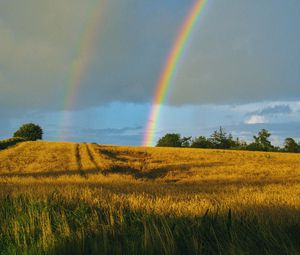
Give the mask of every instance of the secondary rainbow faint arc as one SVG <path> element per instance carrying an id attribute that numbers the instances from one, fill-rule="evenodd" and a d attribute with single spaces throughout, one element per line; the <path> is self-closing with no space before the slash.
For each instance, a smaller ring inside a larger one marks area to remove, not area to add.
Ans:
<path id="1" fill-rule="evenodd" d="M 143 142 L 144 146 L 152 146 L 154 141 L 154 136 L 156 128 L 158 123 L 161 106 L 165 98 L 177 68 L 177 66 L 181 58 L 185 48 L 193 30 L 205 8 L 206 4 L 209 0 L 196 0 L 190 11 L 185 19 L 171 50 L 169 54 L 166 62 L 157 84 L 149 116 Z"/>
<path id="2" fill-rule="evenodd" d="M 64 104 L 64 111 L 61 123 L 60 140 L 64 140 L 66 136 L 65 128 L 72 123 L 69 116 L 68 111 L 72 110 L 75 104 L 78 97 L 80 86 L 88 68 L 89 63 L 90 63 L 93 50 L 93 45 L 95 41 L 97 34 L 97 29 L 100 25 L 100 21 L 105 4 L 107 0 L 94 0 L 95 3 L 92 9 L 92 11 L 85 25 L 81 35 L 79 37 L 80 39 L 75 51 L 75 56 L 71 65 L 70 72 L 68 78 L 65 95 Z"/>

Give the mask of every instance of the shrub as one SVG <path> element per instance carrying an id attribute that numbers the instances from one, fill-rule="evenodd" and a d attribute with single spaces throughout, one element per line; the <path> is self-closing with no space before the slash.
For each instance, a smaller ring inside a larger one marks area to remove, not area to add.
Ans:
<path id="1" fill-rule="evenodd" d="M 210 140 L 203 136 L 199 136 L 199 137 L 194 138 L 191 145 L 192 148 L 213 148 L 213 145 Z"/>
<path id="2" fill-rule="evenodd" d="M 0 150 L 2 150 L 14 145 L 18 144 L 17 143 L 25 141 L 25 139 L 24 138 L 16 137 L 14 138 L 12 138 L 0 141 Z"/>
<path id="3" fill-rule="evenodd" d="M 257 136 L 253 136 L 253 137 L 255 141 L 250 145 L 249 145 L 251 149 L 250 150 L 253 148 L 258 151 L 273 151 L 274 149 L 274 147 L 269 140 L 269 138 L 271 135 L 271 134 L 268 130 L 264 129 L 263 129 L 261 130 L 260 130 Z"/>
<path id="4" fill-rule="evenodd" d="M 25 139 L 31 141 L 41 140 L 43 135 L 43 131 L 41 127 L 37 125 L 32 123 L 27 123 L 29 124 L 23 124 L 25 125 L 21 126 L 19 130 L 18 130 L 14 133 L 14 137 L 20 137 Z"/>
<path id="5" fill-rule="evenodd" d="M 157 147 L 181 147 L 182 145 L 182 140 L 180 134 L 176 134 L 172 133 L 174 134 L 167 134 L 158 140 Z"/>
<path id="6" fill-rule="evenodd" d="M 285 141 L 284 146 L 284 150 L 288 152 L 300 152 L 300 147 L 298 143 L 297 145 L 297 142 L 292 138 L 286 138 Z"/>

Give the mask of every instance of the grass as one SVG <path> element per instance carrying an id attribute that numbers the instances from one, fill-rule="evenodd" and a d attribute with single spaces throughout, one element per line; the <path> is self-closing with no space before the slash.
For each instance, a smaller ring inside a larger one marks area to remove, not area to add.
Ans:
<path id="1" fill-rule="evenodd" d="M 298 154 L 190 149 L 103 146 L 92 144 L 35 142 L 24 142 L 0 152 L 0 254 L 300 254 L 300 159 Z"/>

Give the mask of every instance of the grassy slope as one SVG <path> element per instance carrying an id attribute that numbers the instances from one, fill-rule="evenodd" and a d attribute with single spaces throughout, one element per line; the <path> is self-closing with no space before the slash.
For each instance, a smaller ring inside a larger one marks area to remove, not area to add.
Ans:
<path id="1" fill-rule="evenodd" d="M 88 144 L 36 142 L 26 142 L 0 152 L 0 199 L 1 205 L 0 218 L 3 223 L 0 227 L 0 250 L 5 254 L 26 253 L 75 253 L 100 253 L 155 254 L 159 253 L 172 254 L 300 254 L 300 157 L 296 154 L 211 150 L 103 146 Z"/>

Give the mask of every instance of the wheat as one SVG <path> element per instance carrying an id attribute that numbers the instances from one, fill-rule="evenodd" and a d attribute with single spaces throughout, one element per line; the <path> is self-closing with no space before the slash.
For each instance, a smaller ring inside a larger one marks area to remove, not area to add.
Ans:
<path id="1" fill-rule="evenodd" d="M 300 158 L 297 154 L 191 149 L 131 147 L 105 146 L 90 144 L 38 142 L 25 142 L 0 152 L 0 197 L 1 203 L 0 218 L 3 223 L 0 228 L 0 246 L 8 255 L 23 251 L 35 253 L 73 253 L 88 253 L 90 248 L 96 254 L 124 253 L 139 254 L 174 254 L 183 252 L 193 254 L 239 254 L 248 253 L 253 249 L 261 254 L 299 254 L 300 192 Z"/>

